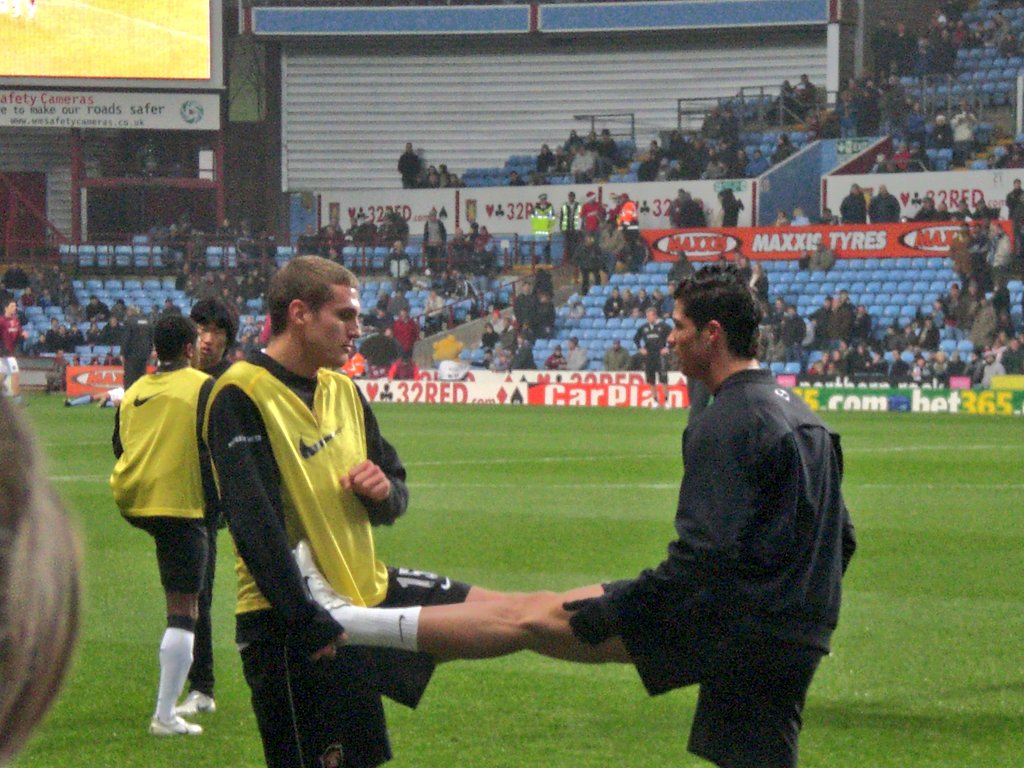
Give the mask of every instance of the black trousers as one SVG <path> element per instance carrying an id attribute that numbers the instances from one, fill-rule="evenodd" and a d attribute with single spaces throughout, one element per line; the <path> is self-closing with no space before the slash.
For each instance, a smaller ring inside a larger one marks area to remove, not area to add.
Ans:
<path id="1" fill-rule="evenodd" d="M 208 525 L 208 555 L 198 602 L 198 617 L 196 625 L 192 665 L 189 674 L 189 690 L 201 692 L 213 698 L 214 692 L 214 680 L 211 615 L 212 595 L 216 567 L 218 526 L 215 522 Z"/>

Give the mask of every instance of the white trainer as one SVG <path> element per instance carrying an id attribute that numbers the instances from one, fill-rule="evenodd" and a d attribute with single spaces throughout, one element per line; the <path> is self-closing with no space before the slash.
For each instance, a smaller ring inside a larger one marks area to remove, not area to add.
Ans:
<path id="1" fill-rule="evenodd" d="M 214 698 L 200 691 L 191 691 L 182 702 L 174 708 L 174 714 L 178 716 L 192 717 L 198 714 L 213 714 L 216 710 L 216 704 Z"/>
<path id="2" fill-rule="evenodd" d="M 156 736 L 200 735 L 203 731 L 202 727 L 196 724 L 188 722 L 179 716 L 175 716 L 171 721 L 167 722 L 161 721 L 158 717 L 154 716 L 151 720 L 149 727 L 149 734 Z"/>
<path id="3" fill-rule="evenodd" d="M 294 557 L 298 566 L 308 593 L 313 600 L 329 611 L 352 605 L 351 600 L 338 594 L 318 569 L 313 559 L 311 548 L 306 540 L 301 540 L 293 551 Z"/>

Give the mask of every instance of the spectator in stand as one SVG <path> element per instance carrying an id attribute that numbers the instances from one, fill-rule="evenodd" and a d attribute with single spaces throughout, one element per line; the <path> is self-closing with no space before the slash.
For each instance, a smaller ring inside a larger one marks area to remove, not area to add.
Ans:
<path id="1" fill-rule="evenodd" d="M 727 188 L 720 191 L 718 195 L 722 212 L 722 220 L 721 225 L 724 227 L 733 227 L 738 226 L 738 220 L 740 211 L 744 210 L 744 206 L 742 202 L 736 198 L 732 188 Z"/>
<path id="2" fill-rule="evenodd" d="M 673 227 L 682 228 L 698 228 L 706 226 L 706 218 L 704 212 L 688 192 L 682 188 L 677 190 L 677 197 L 671 202 L 669 210 L 669 219 Z"/>
<path id="3" fill-rule="evenodd" d="M 856 105 L 855 109 L 857 122 L 857 136 L 869 136 L 876 135 L 879 129 L 880 115 L 878 103 L 880 95 L 872 78 L 867 78 L 863 83 L 856 86 L 854 98 Z"/>
<path id="4" fill-rule="evenodd" d="M 556 311 L 550 294 L 542 292 L 538 294 L 537 301 L 537 306 L 535 318 L 535 324 L 530 326 L 534 332 L 534 337 L 548 339 L 553 337 L 556 323 Z"/>
<path id="5" fill-rule="evenodd" d="M 331 221 L 321 230 L 320 234 L 319 255 L 337 263 L 342 263 L 342 255 L 345 242 L 345 235 L 340 229 L 336 222 Z"/>
<path id="6" fill-rule="evenodd" d="M 430 269 L 442 274 L 447 264 L 447 256 L 446 252 L 447 240 L 447 234 L 445 226 L 438 216 L 436 207 L 431 209 L 424 227 L 423 239 L 425 256 Z"/>
<path id="7" fill-rule="evenodd" d="M 810 220 L 801 207 L 794 208 L 792 217 L 790 221 L 790 226 L 808 226 L 811 224 Z"/>
<path id="8" fill-rule="evenodd" d="M 527 327 L 533 329 L 536 325 L 538 306 L 538 302 L 537 298 L 533 293 L 531 284 L 524 282 L 516 294 L 513 303 L 513 308 L 515 323 L 518 328 L 523 328 Z"/>
<path id="9" fill-rule="evenodd" d="M 401 289 L 396 289 L 387 298 L 386 310 L 388 315 L 393 318 L 397 317 L 403 309 L 408 313 L 411 308 L 409 302 L 404 293 Z"/>
<path id="10" fill-rule="evenodd" d="M 907 111 L 907 100 L 905 92 L 896 74 L 890 74 L 880 89 L 879 107 L 882 132 L 887 135 L 900 133 L 905 123 Z"/>
<path id="11" fill-rule="evenodd" d="M 760 149 L 755 149 L 749 162 L 746 167 L 745 172 L 746 177 L 750 178 L 754 178 L 761 175 L 767 171 L 770 167 L 769 161 L 765 159 Z"/>
<path id="12" fill-rule="evenodd" d="M 566 357 L 566 370 L 579 371 L 586 369 L 588 357 L 586 350 L 580 346 L 577 337 L 573 336 L 568 339 L 568 347 Z"/>
<path id="13" fill-rule="evenodd" d="M 605 302 L 603 308 L 603 313 L 606 319 L 617 318 L 623 316 L 623 302 L 618 287 L 614 287 Z"/>
<path id="14" fill-rule="evenodd" d="M 912 217 L 911 221 L 920 222 L 935 221 L 939 220 L 939 214 L 935 207 L 934 198 L 927 196 L 921 201 L 921 205 L 917 213 Z"/>
<path id="15" fill-rule="evenodd" d="M 831 341 L 831 325 L 833 313 L 833 300 L 832 296 L 827 296 L 822 300 L 822 305 L 807 318 L 813 322 L 813 337 L 812 344 L 814 349 L 824 351 L 830 347 Z"/>
<path id="16" fill-rule="evenodd" d="M 656 140 L 652 140 L 646 153 L 644 153 L 640 159 L 640 164 L 637 171 L 637 177 L 639 181 L 653 181 L 656 179 L 661 162 L 664 156 L 664 153 Z"/>
<path id="17" fill-rule="evenodd" d="M 605 217 L 605 210 L 601 203 L 597 201 L 597 194 L 592 191 L 586 193 L 586 199 L 580 210 L 580 228 L 584 235 L 590 235 L 597 239 L 600 235 L 600 230 L 601 224 Z"/>
<path id="18" fill-rule="evenodd" d="M 394 241 L 386 259 L 385 268 L 387 272 L 395 282 L 396 287 L 408 287 L 411 264 L 409 257 L 406 253 L 404 243 L 400 240 Z"/>
<path id="19" fill-rule="evenodd" d="M 925 145 L 927 136 L 926 119 L 919 101 L 915 101 L 911 104 L 904 120 L 903 134 L 907 142 L 912 145 L 916 143 L 921 147 Z"/>
<path id="20" fill-rule="evenodd" d="M 887 223 L 895 223 L 900 221 L 901 212 L 899 200 L 889 192 L 885 185 L 880 185 L 876 195 L 872 197 L 868 206 L 868 215 L 872 224 Z"/>
<path id="21" fill-rule="evenodd" d="M 974 149 L 978 120 L 976 116 L 970 109 L 966 101 L 961 101 L 959 111 L 951 118 L 951 124 L 953 135 L 953 144 L 954 164 L 964 166 Z"/>
<path id="22" fill-rule="evenodd" d="M 938 149 L 952 149 L 954 144 L 954 136 L 952 128 L 943 114 L 937 114 L 931 136 L 931 147 Z"/>
<path id="23" fill-rule="evenodd" d="M 471 250 L 472 246 L 461 227 L 456 227 L 452 235 L 447 244 L 448 258 L 448 263 L 452 269 L 464 271 L 471 265 Z"/>
<path id="24" fill-rule="evenodd" d="M 576 258 L 581 277 L 581 295 L 587 295 L 591 284 L 597 286 L 601 285 L 601 273 L 604 263 L 599 246 L 593 234 L 587 234 L 584 239 L 582 245 L 577 249 Z"/>
<path id="25" fill-rule="evenodd" d="M 889 359 L 886 372 L 889 383 L 893 386 L 904 383 L 909 379 L 910 369 L 910 365 L 902 359 L 901 352 L 897 349 L 892 349 L 889 354 Z"/>
<path id="26" fill-rule="evenodd" d="M 605 128 L 601 132 L 600 138 L 597 141 L 596 149 L 598 157 L 598 169 L 599 175 L 603 178 L 608 176 L 614 168 L 621 164 L 624 161 L 619 156 L 619 151 L 615 141 L 611 136 L 609 129 Z"/>
<path id="27" fill-rule="evenodd" d="M 392 325 L 392 332 L 402 351 L 411 355 L 413 351 L 415 344 L 420 338 L 421 334 L 421 330 L 416 320 L 410 317 L 408 309 L 402 309 Z"/>
<path id="28" fill-rule="evenodd" d="M 796 90 L 788 79 L 783 81 L 776 101 L 777 113 L 781 124 L 789 123 L 803 119 L 802 106 L 799 101 Z"/>
<path id="29" fill-rule="evenodd" d="M 851 185 L 849 194 L 842 201 L 840 207 L 840 214 L 843 224 L 863 224 L 867 223 L 867 206 L 864 193 L 857 183 Z"/>
<path id="30" fill-rule="evenodd" d="M 537 367 L 533 354 L 533 345 L 530 339 L 522 333 L 517 335 L 515 352 L 513 354 L 510 363 L 511 370 L 535 370 Z"/>
<path id="31" fill-rule="evenodd" d="M 1014 249 L 1010 240 L 998 222 L 992 221 L 989 225 L 989 244 L 986 256 L 986 264 L 991 275 L 990 279 L 993 285 L 1000 286 L 1005 286 L 1010 277 L 1014 254 Z"/>
<path id="32" fill-rule="evenodd" d="M 853 343 L 862 343 L 867 344 L 871 342 L 872 338 L 872 319 L 867 310 L 865 304 L 859 304 L 856 309 L 851 329 L 850 338 Z"/>
<path id="33" fill-rule="evenodd" d="M 853 96 L 853 92 L 849 90 L 842 90 L 839 96 L 834 112 L 839 125 L 839 130 L 841 138 L 852 138 L 857 137 L 857 117 L 856 104 Z M 754 175 L 748 171 L 748 176 Z"/>
<path id="34" fill-rule="evenodd" d="M 977 309 L 970 330 L 969 338 L 976 350 L 982 350 L 988 348 L 993 343 L 996 333 L 997 317 L 990 300 L 982 295 L 979 300 Z"/>
<path id="35" fill-rule="evenodd" d="M 1006 375 L 1006 370 L 1003 364 L 997 359 L 996 354 L 990 350 L 984 353 L 984 362 L 981 368 L 980 386 L 984 388 L 991 388 L 993 377 Z"/>
<path id="36" fill-rule="evenodd" d="M 481 340 L 480 344 L 482 349 L 487 350 L 493 350 L 500 342 L 500 336 L 496 331 L 492 323 L 488 321 L 485 325 L 484 330 L 481 336 Z"/>
<path id="37" fill-rule="evenodd" d="M 412 143 L 408 142 L 403 153 L 399 158 L 397 168 L 402 180 L 402 185 L 404 189 L 411 189 L 419 186 L 419 181 L 422 170 L 422 161 L 419 155 L 414 151 Z"/>
<path id="38" fill-rule="evenodd" d="M 788 133 L 781 133 L 776 141 L 776 146 L 771 158 L 772 165 L 776 165 L 784 161 L 797 152 L 796 147 L 792 144 Z"/>
<path id="39" fill-rule="evenodd" d="M 108 346 L 116 346 L 120 347 L 124 339 L 124 329 L 116 317 L 112 316 L 103 330 L 101 334 L 101 344 Z"/>
<path id="40" fill-rule="evenodd" d="M 576 183 L 590 183 L 595 179 L 597 160 L 595 152 L 583 146 L 576 147 L 575 153 L 570 165 L 570 172 Z"/>
<path id="41" fill-rule="evenodd" d="M 1006 374 L 1013 375 L 1021 375 L 1024 371 L 1024 352 L 1020 338 L 1016 336 L 1009 339 L 1007 346 L 1001 356 L 1001 361 L 1004 367 Z"/>
<path id="42" fill-rule="evenodd" d="M 585 142 L 578 134 L 576 130 L 571 130 L 568 138 L 563 145 L 563 150 L 567 153 L 574 153 L 576 149 L 583 147 Z"/>
<path id="43" fill-rule="evenodd" d="M 780 209 L 777 212 L 776 218 L 771 226 L 778 227 L 788 227 L 791 223 L 789 216 L 784 210 Z"/>
<path id="44" fill-rule="evenodd" d="M 96 295 L 91 295 L 88 303 L 85 308 L 85 320 L 91 322 L 91 321 L 106 322 L 110 316 L 110 311 L 108 305 L 101 301 Z"/>
<path id="45" fill-rule="evenodd" d="M 623 289 L 622 296 L 622 308 L 624 316 L 629 316 L 633 314 L 634 310 L 639 310 L 639 306 L 636 295 L 632 293 L 631 289 L 627 287 Z"/>
<path id="46" fill-rule="evenodd" d="M 802 74 L 797 84 L 794 88 L 798 105 L 799 103 L 801 117 L 805 117 L 810 111 L 814 110 L 817 104 L 817 89 L 809 79 L 808 74 Z"/>
<path id="47" fill-rule="evenodd" d="M 716 180 L 726 178 L 728 174 L 728 169 L 726 164 L 719 153 L 714 147 L 709 150 L 709 158 L 701 178 L 707 180 Z"/>
<path id="48" fill-rule="evenodd" d="M 767 306 L 769 295 L 769 278 L 762 265 L 758 260 L 752 264 L 751 275 L 748 282 L 763 307 Z"/>
<path id="49" fill-rule="evenodd" d="M 296 249 L 297 255 L 318 255 L 320 250 L 320 240 L 313 223 L 307 224 L 303 233 L 297 238 L 296 245 Z"/>
<path id="50" fill-rule="evenodd" d="M 443 329 L 445 303 L 435 290 L 431 290 L 424 304 L 424 331 L 427 336 L 438 332 Z"/>
<path id="51" fill-rule="evenodd" d="M 631 357 L 628 351 L 623 348 L 619 339 L 614 339 L 610 348 L 605 353 L 603 357 L 603 368 L 607 371 L 626 371 L 630 369 L 631 361 Z"/>
<path id="52" fill-rule="evenodd" d="M 61 325 L 64 337 L 64 351 L 68 353 L 72 353 L 76 351 L 77 347 L 81 346 L 85 346 L 85 340 L 83 335 L 78 327 L 73 325 L 71 326 Z"/>
<path id="53" fill-rule="evenodd" d="M 622 262 L 625 266 L 628 253 L 628 245 L 624 232 L 618 227 L 613 219 L 609 218 L 603 222 L 599 239 L 599 247 L 606 260 L 606 270 L 609 276 L 616 273 L 618 264 Z"/>
<path id="54" fill-rule="evenodd" d="M 562 351 L 561 345 L 557 344 L 545 361 L 544 366 L 546 370 L 566 370 L 566 358 Z"/>
<path id="55" fill-rule="evenodd" d="M 848 344 L 852 337 L 852 330 L 855 317 L 855 309 L 850 301 L 847 289 L 841 289 L 838 293 L 829 322 L 829 339 L 832 347 L 837 348 L 841 342 Z"/>
<path id="56" fill-rule="evenodd" d="M 499 344 L 494 350 L 489 368 L 493 372 L 506 372 L 512 369 L 512 356 L 509 348 Z"/>
<path id="57" fill-rule="evenodd" d="M 66 328 L 63 330 L 56 317 L 52 317 L 50 321 L 50 327 L 45 333 L 43 345 L 43 351 L 50 353 L 55 353 L 64 349 Z M 90 330 L 96 328 L 96 338 L 98 339 L 100 331 L 95 322 L 90 325 Z M 90 341 L 90 344 L 98 343 Z"/>
<path id="58" fill-rule="evenodd" d="M 401 356 L 392 364 L 388 371 L 387 377 L 391 380 L 415 380 L 419 378 L 420 373 L 418 368 L 412 358 L 411 352 L 403 352 Z"/>

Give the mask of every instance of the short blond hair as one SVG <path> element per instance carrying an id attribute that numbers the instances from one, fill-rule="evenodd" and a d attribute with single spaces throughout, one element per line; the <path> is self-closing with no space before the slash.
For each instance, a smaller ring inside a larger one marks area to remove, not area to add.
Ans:
<path id="1" fill-rule="evenodd" d="M 283 332 L 287 325 L 289 307 L 292 301 L 301 300 L 314 312 L 331 300 L 331 286 L 340 285 L 358 288 L 358 279 L 355 274 L 343 266 L 322 257 L 306 255 L 293 258 L 271 278 L 267 293 L 268 312 L 271 320 L 271 335 L 277 335 Z"/>

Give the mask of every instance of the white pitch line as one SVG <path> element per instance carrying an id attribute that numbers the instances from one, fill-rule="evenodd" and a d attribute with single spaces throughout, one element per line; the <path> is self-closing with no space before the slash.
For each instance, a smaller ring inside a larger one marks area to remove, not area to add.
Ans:
<path id="1" fill-rule="evenodd" d="M 447 466 L 484 466 L 513 464 L 566 463 L 592 462 L 613 460 L 672 458 L 671 454 L 625 454 L 621 455 L 602 454 L 587 456 L 557 456 L 526 458 L 463 459 L 428 461 L 409 461 L 405 462 L 406 467 Z"/>
<path id="2" fill-rule="evenodd" d="M 58 482 L 97 482 L 109 480 L 109 475 L 56 475 L 49 478 L 51 481 Z"/>
<path id="3" fill-rule="evenodd" d="M 917 489 L 940 490 L 976 489 L 1015 490 L 1024 490 L 1024 484 L 996 483 L 870 483 L 860 484 L 847 481 L 844 485 L 848 491 L 850 488 L 861 489 Z"/>
<path id="4" fill-rule="evenodd" d="M 545 483 L 539 490 L 579 490 L 583 489 L 592 490 L 678 490 L 679 482 L 674 483 L 588 483 L 552 484 Z M 414 481 L 409 484 L 413 491 L 424 489 L 430 490 L 475 489 L 525 489 L 522 483 L 461 483 L 457 482 L 447 483 L 419 483 Z"/>
<path id="5" fill-rule="evenodd" d="M 863 454 L 884 454 L 910 452 L 947 452 L 952 449 L 947 445 L 911 445 L 902 446 L 890 446 L 874 448 L 863 447 L 857 448 L 843 447 L 844 454 L 858 453 Z M 954 450 L 961 451 L 1005 450 L 1008 446 L 1004 444 L 996 444 L 986 445 L 956 445 Z"/>

